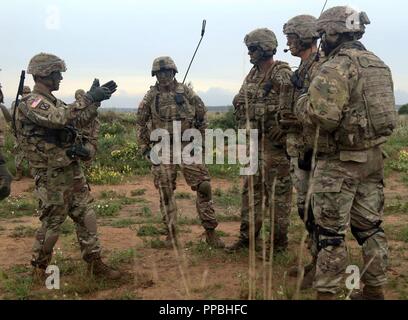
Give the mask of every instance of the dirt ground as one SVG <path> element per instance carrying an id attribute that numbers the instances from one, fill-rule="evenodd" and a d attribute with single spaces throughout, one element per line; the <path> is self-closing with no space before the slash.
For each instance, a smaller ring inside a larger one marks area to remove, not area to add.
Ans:
<path id="1" fill-rule="evenodd" d="M 116 216 L 98 218 L 100 239 L 103 249 L 103 258 L 112 263 L 124 274 L 121 280 L 116 282 L 94 280 L 87 278 L 86 267 L 81 260 L 74 232 L 63 234 L 57 243 L 54 263 L 61 268 L 61 290 L 47 290 L 42 282 L 32 276 L 32 272 L 29 263 L 34 235 L 13 236 L 16 227 L 25 227 L 33 229 L 39 227 L 39 220 L 34 214 L 21 217 L 0 219 L 0 298 L 5 299 L 246 299 L 248 295 L 248 251 L 230 255 L 221 250 L 212 249 L 205 244 L 202 227 L 195 221 L 196 215 L 194 195 L 182 178 L 178 179 L 177 192 L 183 193 L 184 197 L 177 199 L 178 209 L 183 221 L 180 235 L 183 248 L 178 252 L 155 245 L 165 236 L 137 235 L 143 226 L 153 226 L 160 230 L 158 191 L 153 186 L 151 176 L 134 178 L 126 184 L 111 186 L 92 186 L 92 194 L 95 199 L 100 199 L 102 193 L 112 190 L 123 197 L 134 198 L 132 194 L 135 190 L 145 189 L 144 194 L 138 197 L 144 201 L 124 205 Z M 389 235 L 390 256 L 389 281 L 386 291 L 386 299 L 408 299 L 408 240 L 396 235 L 404 227 L 408 226 L 408 215 L 400 212 L 396 213 L 386 213 L 384 224 Z M 294 212 L 291 217 L 290 242 L 288 253 L 276 256 L 274 260 L 272 286 L 274 299 L 293 299 L 296 279 L 287 276 L 287 269 L 296 264 L 303 226 Z M 220 222 L 218 229 L 227 245 L 232 244 L 239 232 L 239 207 L 216 204 L 217 214 L 230 217 Z M 399 182 L 397 176 L 393 176 L 388 179 L 386 192 L 387 204 L 396 201 L 403 201 L 408 189 Z M 257 278 L 257 298 L 262 300 L 268 281 L 264 279 L 270 266 L 258 258 L 256 262 Z M 32 197 L 33 182 L 28 178 L 13 184 L 12 196 Z M 350 240 L 348 243 L 351 260 L 361 265 L 360 252 L 357 242 Z M 231 181 L 216 179 L 213 183 L 213 190 L 218 189 L 226 192 L 235 184 Z M 150 208 L 152 216 L 148 219 L 140 219 L 140 210 L 146 207 Z M 301 293 L 300 299 L 314 299 L 314 293 L 312 289 Z M 134 223 L 120 227 L 114 223 L 134 219 Z M 304 259 L 309 260 L 307 251 Z"/>

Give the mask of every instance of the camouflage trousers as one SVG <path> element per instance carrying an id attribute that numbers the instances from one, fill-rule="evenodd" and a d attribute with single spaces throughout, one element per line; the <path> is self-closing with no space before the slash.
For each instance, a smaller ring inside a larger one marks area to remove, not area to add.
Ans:
<path id="1" fill-rule="evenodd" d="M 344 238 L 350 225 L 352 233 L 362 247 L 364 266 L 367 270 L 362 277 L 363 284 L 374 286 L 383 286 L 387 280 L 386 274 L 388 250 L 387 240 L 381 225 L 384 206 L 383 159 L 381 148 L 374 148 L 363 154 L 367 161 L 361 163 L 350 161 L 345 162 L 334 159 L 319 160 L 314 173 L 312 204 L 316 223 L 318 227 L 319 249 L 315 282 L 315 287 L 319 292 L 338 293 L 348 262 L 347 250 Z"/>
<path id="2" fill-rule="evenodd" d="M 317 245 L 315 236 L 313 230 L 312 230 L 314 222 L 313 214 L 311 212 L 311 204 L 309 204 L 309 213 L 306 212 L 306 206 L 307 194 L 309 186 L 309 183 L 312 173 L 311 171 L 307 171 L 300 169 L 298 164 L 299 158 L 295 157 L 292 157 L 290 170 L 293 184 L 296 191 L 297 200 L 296 198 L 297 207 L 299 214 L 300 218 L 305 222 L 304 214 L 308 215 L 307 219 L 306 226 L 308 232 L 308 236 L 307 241 L 309 251 L 314 261 L 317 257 L 318 252 Z"/>
<path id="3" fill-rule="evenodd" d="M 75 223 L 77 237 L 80 247 L 83 259 L 87 261 L 91 260 L 94 256 L 99 254 L 101 250 L 97 235 L 96 215 L 90 204 L 93 200 L 90 194 L 88 185 L 82 169 L 79 163 L 74 162 L 67 167 L 61 168 L 37 169 L 33 170 L 35 175 L 35 194 L 39 201 L 40 220 L 42 224 L 36 234 L 36 238 L 33 248 L 33 264 L 42 267 L 46 266 L 50 261 L 52 257 L 53 248 L 57 241 L 61 230 L 61 226 L 69 215 Z"/>
<path id="4" fill-rule="evenodd" d="M 249 238 L 249 217 L 251 201 L 249 191 L 249 185 L 250 179 L 253 179 L 254 192 L 253 197 L 255 221 L 255 236 L 258 237 L 263 223 L 262 216 L 262 210 L 265 209 L 265 218 L 270 210 L 269 205 L 272 200 L 273 188 L 273 184 L 275 177 L 277 178 L 275 192 L 275 197 L 274 210 L 275 214 L 274 233 L 275 237 L 274 242 L 279 247 L 285 248 L 288 243 L 288 238 L 289 218 L 291 209 L 292 197 L 292 183 L 290 175 L 290 164 L 284 149 L 275 147 L 270 142 L 266 142 L 264 148 L 260 148 L 258 172 L 255 176 L 245 176 L 243 181 L 242 202 L 241 215 L 240 238 L 246 242 Z"/>
<path id="5" fill-rule="evenodd" d="M 173 164 L 152 165 L 152 171 L 154 178 L 155 187 L 159 190 L 160 198 L 160 207 L 163 218 L 163 222 L 168 229 L 175 230 L 177 222 L 177 208 L 174 193 L 176 189 L 177 172 L 180 169 L 187 183 L 193 191 L 197 191 L 196 204 L 196 208 L 203 227 L 207 230 L 215 229 L 218 224 L 213 206 L 211 191 L 210 177 L 206 166 L 201 164 L 190 164 L 192 165 L 182 164 L 179 165 Z"/>
<path id="6" fill-rule="evenodd" d="M 23 162 L 26 158 L 23 151 L 22 150 L 20 145 L 18 144 L 16 144 L 13 150 L 13 154 L 15 158 L 15 162 L 16 170 L 18 171 L 22 171 L 23 169 Z"/>

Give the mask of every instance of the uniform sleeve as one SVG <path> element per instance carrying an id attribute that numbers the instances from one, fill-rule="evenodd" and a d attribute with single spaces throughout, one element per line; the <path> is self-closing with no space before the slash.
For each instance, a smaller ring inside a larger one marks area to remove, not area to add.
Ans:
<path id="1" fill-rule="evenodd" d="M 96 155 L 98 147 L 98 140 L 100 129 L 100 123 L 98 119 L 96 118 L 85 128 L 84 129 L 82 134 L 85 141 L 85 147 L 89 150 L 91 155 L 89 158 L 94 159 Z"/>
<path id="2" fill-rule="evenodd" d="M 186 93 L 189 103 L 195 107 L 195 127 L 199 130 L 204 134 L 206 129 L 208 128 L 207 109 L 204 103 L 200 97 L 191 89 L 186 86 L 185 87 Z"/>
<path id="3" fill-rule="evenodd" d="M 276 83 L 277 89 L 279 93 L 279 109 L 281 110 L 292 111 L 293 95 L 293 89 L 294 91 L 293 85 L 291 81 L 292 72 L 289 68 L 282 68 L 277 74 L 274 81 Z"/>
<path id="4" fill-rule="evenodd" d="M 151 120 L 151 114 L 150 107 L 154 97 L 154 92 L 153 94 L 152 88 L 144 97 L 139 106 L 137 112 L 136 128 L 137 134 L 137 140 L 139 147 L 143 150 L 149 147 L 151 143 L 150 140 L 150 132 L 148 124 Z"/>
<path id="5" fill-rule="evenodd" d="M 356 66 L 352 62 L 350 58 L 346 56 L 338 56 L 322 65 L 312 82 L 309 89 L 307 101 L 303 101 L 303 108 L 305 112 L 305 116 L 314 124 L 319 126 L 328 132 L 332 132 L 337 129 L 341 122 L 344 109 L 347 105 L 350 99 L 350 92 L 357 80 L 358 75 Z"/>
<path id="6" fill-rule="evenodd" d="M 33 95 L 26 100 L 21 101 L 18 107 L 21 112 L 31 121 L 39 126 L 51 129 L 61 129 L 74 121 L 83 125 L 90 122 L 97 114 L 97 106 L 93 104 L 92 106 L 83 105 L 77 102 L 69 105 L 59 106 L 63 102 L 58 101 L 56 105 L 54 105 L 45 100 L 41 96 Z"/>

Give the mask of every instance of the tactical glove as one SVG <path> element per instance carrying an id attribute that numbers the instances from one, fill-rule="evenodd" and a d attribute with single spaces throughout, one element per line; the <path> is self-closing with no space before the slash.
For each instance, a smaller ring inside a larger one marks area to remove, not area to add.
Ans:
<path id="1" fill-rule="evenodd" d="M 70 158 L 75 159 L 73 158 L 78 158 L 81 160 L 87 161 L 90 160 L 90 152 L 84 145 L 80 144 L 76 144 L 72 146 L 66 151 L 66 155 Z"/>
<path id="2" fill-rule="evenodd" d="M 94 103 L 97 103 L 110 99 L 111 95 L 117 90 L 117 84 L 113 81 L 112 80 L 108 82 L 101 86 L 99 84 L 99 80 L 95 79 L 90 89 L 86 94 L 86 97 Z"/>
<path id="3" fill-rule="evenodd" d="M 1 153 L 0 154 L 0 200 L 2 200 L 6 198 L 10 195 L 11 189 L 11 185 L 12 177 L 8 171 L 3 157 Z"/>
<path id="4" fill-rule="evenodd" d="M 150 154 L 151 150 L 150 148 L 147 148 L 143 150 L 142 153 L 143 157 L 149 162 L 151 162 Z"/>

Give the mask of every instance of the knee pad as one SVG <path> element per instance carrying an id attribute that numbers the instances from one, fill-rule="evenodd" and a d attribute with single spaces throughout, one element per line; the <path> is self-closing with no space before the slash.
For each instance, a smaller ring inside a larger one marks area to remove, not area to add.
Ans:
<path id="1" fill-rule="evenodd" d="M 374 228 L 366 230 L 359 229 L 359 228 L 351 226 L 351 231 L 353 235 L 359 244 L 360 246 L 364 245 L 366 241 L 375 235 L 379 233 L 384 233 L 384 229 L 380 227 L 382 223 L 382 221 L 380 221 Z"/>
<path id="2" fill-rule="evenodd" d="M 212 196 L 211 187 L 211 185 L 209 181 L 205 181 L 201 183 L 200 183 L 197 190 L 201 197 L 206 199 L 207 201 L 211 200 Z"/>

